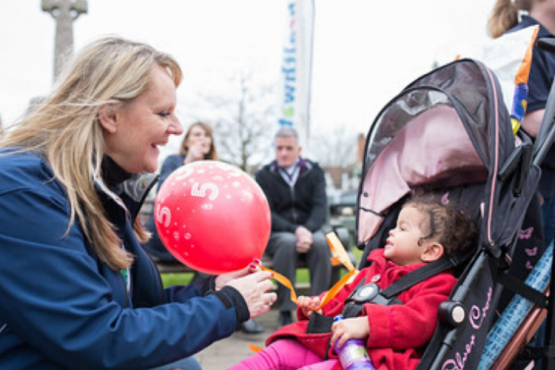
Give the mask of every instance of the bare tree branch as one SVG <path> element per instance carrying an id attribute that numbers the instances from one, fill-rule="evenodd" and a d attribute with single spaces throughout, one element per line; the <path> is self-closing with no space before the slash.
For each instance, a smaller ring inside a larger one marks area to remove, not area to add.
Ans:
<path id="1" fill-rule="evenodd" d="M 262 162 L 266 160 L 266 155 L 271 145 L 271 140 L 276 123 L 276 91 L 273 87 L 261 85 L 254 85 L 251 74 L 245 73 L 237 76 L 234 82 L 237 93 L 228 95 L 210 95 L 204 96 L 220 114 L 214 122 L 215 134 L 221 159 L 234 164 L 246 171 L 251 172 L 260 166 Z"/>

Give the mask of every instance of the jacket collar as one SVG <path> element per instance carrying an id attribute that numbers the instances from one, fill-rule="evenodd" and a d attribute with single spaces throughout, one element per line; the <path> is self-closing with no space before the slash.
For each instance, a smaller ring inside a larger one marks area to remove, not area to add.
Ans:
<path id="1" fill-rule="evenodd" d="M 389 260 L 384 257 L 384 248 L 379 248 L 372 251 L 366 261 L 374 262 L 380 271 L 388 270 L 393 271 L 397 274 L 403 275 L 415 270 L 427 264 L 421 263 L 412 264 L 401 266 L 396 264 Z"/>
<path id="2" fill-rule="evenodd" d="M 309 171 L 313 166 L 311 162 L 306 159 L 299 157 L 299 176 L 300 176 L 305 172 Z M 280 167 L 277 162 L 276 160 L 275 160 L 270 163 L 270 170 L 277 173 Z"/>
<path id="3" fill-rule="evenodd" d="M 540 29 L 538 34 L 538 38 L 547 37 L 553 37 L 553 35 L 539 22 L 535 19 L 528 15 L 525 14 L 521 16 L 521 21 L 518 27 L 518 29 L 520 29 L 525 28 L 530 26 L 539 25 Z"/>
<path id="4" fill-rule="evenodd" d="M 145 199 L 150 191 L 158 181 L 159 175 L 148 173 L 130 174 L 125 171 L 115 162 L 110 157 L 105 156 L 101 166 L 102 178 L 95 178 L 95 186 L 98 192 L 112 200 L 130 214 L 132 221 L 136 218 Z"/>

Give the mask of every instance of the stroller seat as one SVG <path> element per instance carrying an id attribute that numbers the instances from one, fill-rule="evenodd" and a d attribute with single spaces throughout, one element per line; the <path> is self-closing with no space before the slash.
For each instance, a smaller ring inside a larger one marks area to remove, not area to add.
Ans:
<path id="1" fill-rule="evenodd" d="M 529 271 L 523 266 L 536 264 L 543 251 L 543 245 L 537 245 L 536 255 L 527 255 L 522 252 L 544 238 L 542 234 L 533 233 L 523 239 L 522 225 L 541 231 L 538 200 L 534 196 L 540 173 L 539 167 L 532 162 L 533 145 L 529 137 L 521 132 L 513 134 L 511 120 L 495 75 L 482 63 L 469 59 L 462 59 L 439 68 L 421 77 L 409 85 L 383 108 L 370 128 L 367 136 L 362 175 L 357 198 L 356 227 L 357 247 L 364 250 L 358 268 L 366 267 L 366 258 L 372 250 L 382 247 L 402 205 L 410 194 L 420 192 L 433 193 L 445 202 L 454 201 L 461 205 L 477 224 L 479 235 L 474 253 L 466 259 L 458 259 L 459 280 L 449 299 L 466 308 L 466 318 L 458 325 L 445 322 L 440 324 L 425 351 L 417 369 L 476 369 L 481 358 L 486 336 L 497 316 L 496 310 L 502 309 L 512 294 L 503 289 L 498 276 L 507 271 L 523 280 Z"/>

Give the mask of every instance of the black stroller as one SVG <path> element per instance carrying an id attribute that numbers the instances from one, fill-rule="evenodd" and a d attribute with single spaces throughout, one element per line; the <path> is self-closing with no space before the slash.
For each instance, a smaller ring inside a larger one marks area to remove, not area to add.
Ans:
<path id="1" fill-rule="evenodd" d="M 477 369 L 482 358 L 488 332 L 516 292 L 545 308 L 546 296 L 524 284 L 526 277 L 539 260 L 544 251 L 539 204 L 535 191 L 540 175 L 538 164 L 543 151 L 535 147 L 530 138 L 521 132 L 513 134 L 509 113 L 503 101 L 496 77 L 487 67 L 475 60 L 463 59 L 438 68 L 413 82 L 383 108 L 370 128 L 366 141 L 362 177 L 357 198 L 356 229 L 357 245 L 363 252 L 358 268 L 366 267 L 366 258 L 371 251 L 383 246 L 404 202 L 412 192 L 433 192 L 445 202 L 453 200 L 460 204 L 466 205 L 480 232 L 474 253 L 447 258 L 428 264 L 411 277 L 381 292 L 388 298 L 393 297 L 414 284 L 440 271 L 451 269 L 458 271 L 459 281 L 449 300 L 441 306 L 439 314 L 441 323 L 425 351 L 417 369 Z M 542 144 L 548 131 L 544 128 L 535 142 Z"/>

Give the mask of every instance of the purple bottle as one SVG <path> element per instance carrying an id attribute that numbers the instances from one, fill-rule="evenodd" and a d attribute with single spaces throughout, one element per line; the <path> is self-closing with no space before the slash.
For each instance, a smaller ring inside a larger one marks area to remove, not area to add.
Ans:
<path id="1" fill-rule="evenodd" d="M 369 357 L 365 345 L 365 341 L 358 339 L 348 339 L 341 348 L 337 348 L 337 341 L 334 345 L 334 351 L 338 354 L 339 360 L 344 370 L 376 370 Z M 334 321 L 344 320 L 342 315 L 334 316 Z"/>

